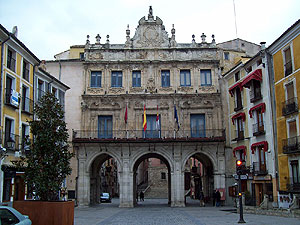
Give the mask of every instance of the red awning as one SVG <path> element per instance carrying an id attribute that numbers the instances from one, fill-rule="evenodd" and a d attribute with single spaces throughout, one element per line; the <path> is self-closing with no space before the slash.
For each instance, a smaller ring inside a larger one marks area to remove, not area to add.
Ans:
<path id="1" fill-rule="evenodd" d="M 262 69 L 257 69 L 251 73 L 241 82 L 241 86 L 244 87 L 245 87 L 249 88 L 250 86 L 249 87 L 249 82 L 254 79 L 254 80 L 261 81 L 262 81 Z"/>
<path id="2" fill-rule="evenodd" d="M 231 96 L 232 98 L 233 96 L 233 90 L 238 87 L 238 89 L 239 87 L 242 92 L 242 87 L 240 82 L 237 83 L 233 85 L 233 86 L 229 88 L 229 92 Z"/>
<path id="3" fill-rule="evenodd" d="M 245 121 L 245 117 L 246 119 L 245 114 L 244 112 L 240 112 L 242 113 L 235 114 L 232 118 L 232 122 L 234 125 L 234 119 L 241 117 L 242 117 L 242 120 Z"/>
<path id="4" fill-rule="evenodd" d="M 242 145 L 244 146 L 239 146 L 233 149 L 233 154 L 235 158 L 236 156 L 235 152 L 240 150 L 244 150 L 243 151 L 244 156 L 246 156 L 246 146 Z"/>
<path id="5" fill-rule="evenodd" d="M 252 154 L 254 154 L 255 149 L 260 146 L 263 146 L 264 151 L 266 152 L 268 149 L 268 142 L 266 141 L 260 141 L 262 142 L 258 142 L 251 145 Z"/>
<path id="6" fill-rule="evenodd" d="M 252 117 L 252 113 L 253 111 L 258 109 L 261 108 L 261 112 L 264 113 L 265 111 L 266 106 L 265 103 L 261 103 L 257 105 L 251 108 L 250 107 L 249 114 L 251 119 Z"/>

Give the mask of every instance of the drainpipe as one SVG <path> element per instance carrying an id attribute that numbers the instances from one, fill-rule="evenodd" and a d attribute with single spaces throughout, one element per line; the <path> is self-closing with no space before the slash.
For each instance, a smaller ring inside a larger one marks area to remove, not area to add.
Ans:
<path id="1" fill-rule="evenodd" d="M 4 56 L 3 58 L 4 52 L 4 43 L 8 41 L 9 39 L 10 41 L 11 35 L 9 32 L 8 38 L 1 42 L 1 70 L 0 77 L 1 75 L 0 80 L 0 109 L 1 107 L 0 112 L 0 127 L 1 131 L 2 131 L 1 126 L 2 128 L 2 83 L 3 71 L 3 67 L 4 61 L 3 63 Z M 1 139 L 2 137 L 2 133 L 1 134 Z"/>

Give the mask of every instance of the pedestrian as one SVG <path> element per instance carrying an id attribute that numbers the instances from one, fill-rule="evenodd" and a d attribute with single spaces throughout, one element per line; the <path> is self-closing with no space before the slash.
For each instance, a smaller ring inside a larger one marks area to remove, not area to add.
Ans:
<path id="1" fill-rule="evenodd" d="M 216 196 L 216 190 L 214 190 L 213 194 L 212 198 L 213 196 L 213 206 L 215 206 Z"/>
<path id="2" fill-rule="evenodd" d="M 138 194 L 138 190 L 136 193 L 136 200 L 138 203 L 138 199 L 139 195 Z"/>
<path id="3" fill-rule="evenodd" d="M 201 191 L 199 196 L 200 202 L 200 207 L 204 207 L 205 206 L 204 199 L 204 195 L 202 191 Z"/>
<path id="4" fill-rule="evenodd" d="M 144 201 L 144 194 L 142 190 L 140 193 L 140 201 Z"/>
<path id="5" fill-rule="evenodd" d="M 216 207 L 219 207 L 220 205 L 221 195 L 219 191 L 220 190 L 217 190 L 216 195 Z"/>

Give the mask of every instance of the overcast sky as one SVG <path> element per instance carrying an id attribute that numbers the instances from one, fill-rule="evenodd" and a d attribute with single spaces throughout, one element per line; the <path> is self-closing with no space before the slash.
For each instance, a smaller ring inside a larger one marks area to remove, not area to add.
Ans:
<path id="1" fill-rule="evenodd" d="M 300 0 L 234 0 L 235 4 L 237 27 L 237 36 L 236 35 L 233 0 L 107 0 L 0 0 L 0 22 L 8 31 L 12 31 L 13 26 L 18 25 L 18 38 L 40 59 L 53 60 L 55 54 L 65 51 L 72 45 L 85 44 L 87 34 L 91 35 L 90 42 L 95 43 L 95 36 L 99 33 L 102 38 L 101 43 L 105 42 L 107 34 L 110 34 L 110 44 L 125 44 L 127 24 L 130 28 L 132 38 L 140 18 L 148 15 L 150 4 L 153 9 L 153 15 L 160 17 L 163 21 L 167 32 L 171 35 L 172 23 L 176 30 L 176 42 L 181 43 L 191 43 L 193 33 L 196 37 L 196 42 L 200 42 L 202 33 L 206 34 L 208 43 L 212 40 L 210 35 L 214 34 L 217 44 L 238 37 L 245 40 L 259 44 L 262 41 L 266 41 L 268 46 L 286 30 L 300 18 Z"/>

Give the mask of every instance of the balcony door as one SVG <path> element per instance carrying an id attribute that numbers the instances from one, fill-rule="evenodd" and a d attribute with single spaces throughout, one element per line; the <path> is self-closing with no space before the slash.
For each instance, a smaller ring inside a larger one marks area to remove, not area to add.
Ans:
<path id="1" fill-rule="evenodd" d="M 259 169 L 261 172 L 265 172 L 266 170 L 266 165 L 265 152 L 262 146 L 260 146 L 258 147 L 259 161 Z"/>
<path id="2" fill-rule="evenodd" d="M 158 116 L 154 115 L 147 115 L 147 129 L 145 135 L 146 138 L 159 138 L 160 136 L 160 127 L 161 126 L 157 127 L 156 122 L 156 117 Z"/>
<path id="3" fill-rule="evenodd" d="M 112 138 L 113 136 L 113 127 L 112 116 L 98 116 L 98 138 L 104 138 L 104 139 L 108 138 Z"/>
<path id="4" fill-rule="evenodd" d="M 291 148 L 296 148 L 297 146 L 297 129 L 296 120 L 293 120 L 288 122 L 288 146 Z"/>
<path id="5" fill-rule="evenodd" d="M 292 177 L 292 184 L 295 185 L 299 185 L 300 183 L 299 173 L 299 169 L 298 160 L 292 160 L 290 163 L 291 167 Z"/>
<path id="6" fill-rule="evenodd" d="M 205 114 L 195 114 L 191 115 L 191 137 L 196 137 L 196 138 L 200 137 L 204 137 L 206 136 L 205 125 Z"/>

